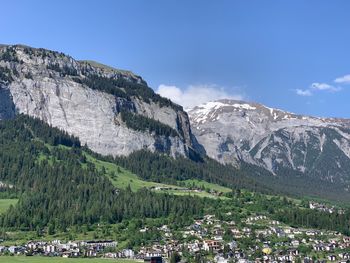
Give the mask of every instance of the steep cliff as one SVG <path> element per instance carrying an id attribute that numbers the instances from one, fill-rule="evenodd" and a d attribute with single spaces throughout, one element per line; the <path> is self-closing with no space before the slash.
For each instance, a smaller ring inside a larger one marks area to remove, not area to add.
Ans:
<path id="1" fill-rule="evenodd" d="M 187 114 L 177 105 L 153 92 L 142 78 L 128 71 L 119 70 L 91 61 L 78 61 L 69 56 L 57 52 L 18 45 L 12 46 L 2 45 L 0 49 L 0 119 L 12 118 L 17 114 L 24 114 L 39 118 L 51 125 L 66 131 L 70 134 L 79 137 L 82 143 L 87 144 L 92 150 L 104 155 L 128 155 L 132 152 L 143 149 L 166 153 L 174 157 L 179 156 L 187 156 L 192 146 L 192 136 Z M 137 126 L 137 122 L 143 122 L 143 127 Z"/>

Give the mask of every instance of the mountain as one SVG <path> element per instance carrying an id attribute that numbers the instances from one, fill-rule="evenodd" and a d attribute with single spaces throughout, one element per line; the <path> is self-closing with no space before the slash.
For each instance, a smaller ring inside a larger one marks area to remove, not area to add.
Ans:
<path id="1" fill-rule="evenodd" d="M 11 119 L 17 114 L 24 114 L 42 119 L 50 125 L 66 131 L 70 134 L 79 137 L 80 141 L 94 151 L 103 155 L 124 156 L 142 149 L 147 149 L 153 152 L 159 152 L 166 153 L 174 157 L 179 156 L 190 156 L 194 143 L 187 115 L 180 106 L 154 93 L 144 80 L 131 72 L 116 69 L 91 61 L 78 61 L 62 53 L 19 45 L 8 46 L 0 45 L 0 119 Z"/>
<path id="2" fill-rule="evenodd" d="M 189 110 L 189 114 L 193 132 L 208 156 L 225 164 L 229 163 L 239 167 L 242 163 L 250 163 L 266 169 L 274 174 L 292 177 L 305 177 L 337 185 L 341 185 L 344 191 L 348 191 L 350 179 L 350 119 L 321 118 L 299 115 L 277 109 L 270 108 L 260 104 L 231 100 L 220 100 L 213 102 L 209 102 Z"/>
<path id="3" fill-rule="evenodd" d="M 264 190 L 265 186 L 259 185 L 248 175 L 252 172 L 246 173 L 230 166 L 225 166 L 198 154 L 202 149 L 192 134 L 188 115 L 180 106 L 156 94 L 142 78 L 128 71 L 120 70 L 92 61 L 78 61 L 62 53 L 19 45 L 10 46 L 0 45 L 0 120 L 15 120 L 22 115 L 38 118 L 52 127 L 57 128 L 79 139 L 79 144 L 86 145 L 93 152 L 109 158 L 132 171 L 139 176 L 147 180 L 176 183 L 177 181 L 196 178 L 231 187 L 241 187 Z"/>
<path id="4" fill-rule="evenodd" d="M 297 115 L 279 110 L 269 108 L 259 104 L 225 100 L 204 104 L 189 111 L 190 118 L 182 107 L 156 94 L 141 77 L 129 71 L 119 70 L 91 61 L 78 61 L 62 53 L 19 45 L 0 45 L 0 120 L 16 120 L 23 115 L 41 119 L 45 123 L 78 139 L 79 143 L 94 154 L 129 170 L 144 180 L 175 184 L 181 181 L 192 179 L 202 180 L 232 188 L 243 188 L 261 192 L 271 192 L 303 196 L 310 195 L 336 200 L 349 200 L 350 145 L 349 121 L 340 119 L 324 119 Z M 10 178 L 7 183 L 16 183 Z"/>

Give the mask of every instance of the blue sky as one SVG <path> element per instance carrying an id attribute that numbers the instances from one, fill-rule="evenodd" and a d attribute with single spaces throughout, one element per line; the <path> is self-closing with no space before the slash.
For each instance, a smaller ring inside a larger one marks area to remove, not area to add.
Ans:
<path id="1" fill-rule="evenodd" d="M 11 44 L 19 43 L 61 51 L 79 59 L 91 59 L 120 68 L 129 69 L 140 75 L 156 90 L 181 102 L 186 106 L 207 100 L 225 97 L 240 98 L 299 113 L 321 116 L 350 117 L 349 105 L 350 97 L 350 78 L 344 77 L 350 73 L 350 1 L 343 0 L 291 0 L 287 1 L 269 0 L 216 1 L 176 0 L 139 0 L 54 1 L 34 0 L 30 1 L 5 0 L 1 1 L 0 31 L 0 43 Z"/>

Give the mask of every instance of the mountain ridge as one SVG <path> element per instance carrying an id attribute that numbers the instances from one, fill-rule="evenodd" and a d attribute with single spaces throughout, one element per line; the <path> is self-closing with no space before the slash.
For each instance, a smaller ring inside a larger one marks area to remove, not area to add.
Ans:
<path id="1" fill-rule="evenodd" d="M 294 171 L 328 181 L 342 183 L 345 189 L 349 189 L 348 163 L 350 159 L 350 120 L 337 118 L 323 118 L 300 115 L 267 107 L 261 104 L 232 100 L 221 100 L 214 102 L 209 102 L 196 107 L 188 111 L 193 131 L 197 139 L 204 147 L 209 156 L 223 163 L 229 163 L 239 166 L 242 161 L 260 166 L 277 175 Z M 325 167 L 324 163 L 328 163 L 329 168 Z"/>

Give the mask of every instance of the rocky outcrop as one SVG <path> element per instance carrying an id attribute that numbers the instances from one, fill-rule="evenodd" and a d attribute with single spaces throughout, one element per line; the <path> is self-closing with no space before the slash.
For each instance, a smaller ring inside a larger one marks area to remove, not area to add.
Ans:
<path id="1" fill-rule="evenodd" d="M 40 49 L 36 49 L 23 46 L 2 46 L 0 50 L 0 71 L 4 72 L 2 75 L 0 93 L 0 119 L 13 118 L 16 112 L 40 118 L 52 126 L 57 127 L 79 138 L 83 144 L 87 144 L 92 150 L 104 155 L 128 155 L 136 150 L 147 149 L 166 153 L 174 157 L 188 155 L 188 150 L 192 147 L 191 132 L 187 115 L 179 106 L 157 97 L 142 78 L 130 72 L 118 70 L 94 62 L 86 61 L 81 62 L 61 53 Z M 177 136 L 166 136 L 145 131 L 132 130 L 122 120 L 119 113 L 123 111 L 128 111 L 160 122 L 172 128 L 177 132 Z M 88 86 L 90 78 L 94 78 L 100 81 L 102 85 Z M 108 89 L 103 85 L 115 85 Z M 115 95 L 115 91 L 119 92 L 122 96 Z"/>

